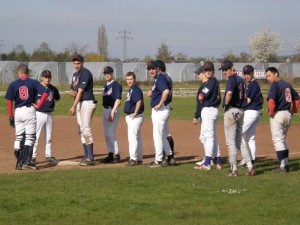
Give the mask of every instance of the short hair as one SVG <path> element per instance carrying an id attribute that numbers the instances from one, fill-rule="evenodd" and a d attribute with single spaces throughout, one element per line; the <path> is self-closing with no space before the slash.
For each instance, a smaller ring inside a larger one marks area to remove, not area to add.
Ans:
<path id="1" fill-rule="evenodd" d="M 130 71 L 131 72 L 127 72 L 126 75 L 126 77 L 132 76 L 134 79 L 135 80 L 136 80 L 136 76 L 135 73 Z"/>
<path id="2" fill-rule="evenodd" d="M 25 64 L 21 64 L 18 66 L 18 70 L 17 71 L 21 73 L 27 74 L 28 76 L 29 72 L 29 69 L 27 65 Z"/>
<path id="3" fill-rule="evenodd" d="M 277 73 L 279 77 L 279 72 L 277 68 L 273 67 L 268 67 L 265 71 L 265 73 L 270 72 L 274 74 Z"/>

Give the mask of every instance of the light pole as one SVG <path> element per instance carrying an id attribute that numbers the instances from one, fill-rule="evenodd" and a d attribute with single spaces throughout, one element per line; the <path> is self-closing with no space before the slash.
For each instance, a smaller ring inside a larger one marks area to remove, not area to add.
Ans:
<path id="1" fill-rule="evenodd" d="M 131 39 L 132 41 L 133 39 L 133 38 L 127 35 L 130 34 L 131 34 L 131 32 L 124 29 L 125 30 L 123 30 L 118 33 L 123 35 L 120 36 L 116 38 L 118 39 L 122 39 L 123 41 L 123 61 L 126 61 L 127 57 L 127 40 Z"/>

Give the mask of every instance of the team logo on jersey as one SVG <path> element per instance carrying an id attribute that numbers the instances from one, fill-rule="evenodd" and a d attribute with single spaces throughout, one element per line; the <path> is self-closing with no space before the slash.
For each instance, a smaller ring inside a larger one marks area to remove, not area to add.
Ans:
<path id="1" fill-rule="evenodd" d="M 77 78 L 79 77 L 73 77 L 72 87 L 73 86 L 74 87 L 78 86 L 79 79 Z"/>
<path id="2" fill-rule="evenodd" d="M 209 92 L 209 89 L 206 87 L 201 91 L 206 94 Z"/>
<path id="3" fill-rule="evenodd" d="M 128 92 L 126 97 L 126 101 L 130 101 L 131 97 L 130 93 Z"/>
<path id="4" fill-rule="evenodd" d="M 287 102 L 292 102 L 292 99 L 291 92 L 290 88 L 286 88 L 285 91 L 285 97 Z"/>
<path id="5" fill-rule="evenodd" d="M 47 99 L 47 101 L 51 102 L 53 99 L 53 92 L 51 91 L 48 96 Z"/>
<path id="6" fill-rule="evenodd" d="M 109 90 L 103 93 L 103 96 L 111 95 L 113 91 L 112 88 L 112 86 Z"/>

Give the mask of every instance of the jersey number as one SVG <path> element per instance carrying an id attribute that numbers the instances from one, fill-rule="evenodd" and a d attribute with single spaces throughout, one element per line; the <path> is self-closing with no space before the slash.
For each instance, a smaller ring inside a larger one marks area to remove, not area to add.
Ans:
<path id="1" fill-rule="evenodd" d="M 285 91 L 285 97 L 287 102 L 292 102 L 292 99 L 291 92 L 290 88 L 286 88 Z"/>
<path id="2" fill-rule="evenodd" d="M 19 95 L 20 99 L 25 100 L 29 99 L 28 98 L 28 88 L 25 86 L 21 86 L 19 89 Z"/>

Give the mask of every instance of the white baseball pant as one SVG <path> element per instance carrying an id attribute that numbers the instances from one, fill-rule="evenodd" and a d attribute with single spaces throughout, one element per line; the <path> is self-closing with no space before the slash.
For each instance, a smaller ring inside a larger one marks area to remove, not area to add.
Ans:
<path id="1" fill-rule="evenodd" d="M 140 114 L 135 117 L 132 119 L 128 114 L 125 118 L 127 124 L 128 130 L 128 137 L 129 149 L 129 153 L 130 159 L 137 161 L 142 161 L 143 159 L 143 150 L 141 134 L 141 127 L 144 120 L 144 116 L 141 114 Z"/>
<path id="2" fill-rule="evenodd" d="M 204 107 L 201 112 L 201 125 L 200 140 L 204 146 L 205 156 L 212 157 L 213 157 L 214 154 L 216 157 L 220 157 L 220 152 L 218 140 L 217 135 L 217 123 L 219 115 L 219 113 L 218 108 L 214 107 Z"/>
<path id="3" fill-rule="evenodd" d="M 242 139 L 241 148 L 246 148 L 247 150 L 247 144 L 249 147 L 251 160 L 255 160 L 256 156 L 256 145 L 255 134 L 257 125 L 259 122 L 261 118 L 261 114 L 260 110 L 247 110 L 244 112 L 243 129 L 243 135 Z"/>
<path id="4" fill-rule="evenodd" d="M 289 111 L 285 110 L 286 111 L 279 111 L 275 113 L 275 116 L 270 118 L 270 123 L 272 138 L 275 149 L 277 151 L 287 150 L 288 148 L 288 146 L 286 140 L 286 136 L 291 123 L 291 114 Z"/>
<path id="5" fill-rule="evenodd" d="M 45 153 L 46 158 L 47 157 L 51 157 L 52 155 L 51 143 L 52 141 L 52 133 L 53 123 L 52 112 L 42 112 L 36 111 L 37 124 L 36 125 L 36 137 L 35 142 L 33 148 L 33 152 L 32 157 L 35 158 L 37 157 L 38 148 L 38 144 L 39 140 L 42 130 L 44 130 Z"/>
<path id="6" fill-rule="evenodd" d="M 155 161 L 157 162 L 161 162 L 163 158 L 163 152 L 164 150 L 167 156 L 168 156 L 172 154 L 172 152 L 169 143 L 167 139 L 168 135 L 166 127 L 166 125 L 170 116 L 170 112 L 171 112 L 169 104 L 165 106 L 163 106 L 157 110 L 152 109 L 152 113 L 151 115 L 153 127 L 153 136 L 155 151 Z"/>
<path id="7" fill-rule="evenodd" d="M 93 100 L 90 100 L 86 101 L 82 101 L 77 104 L 76 111 L 77 121 L 79 128 L 79 132 L 81 139 L 82 144 L 84 144 L 84 143 L 88 145 L 93 143 L 93 137 L 91 129 L 91 123 L 94 112 L 96 109 L 96 105 Z"/>
<path id="8" fill-rule="evenodd" d="M 15 131 L 16 139 L 14 143 L 14 148 L 15 150 L 19 150 L 22 146 L 20 146 L 23 138 L 23 134 L 25 133 L 25 141 L 24 145 L 31 146 L 33 145 L 36 129 L 36 111 L 34 107 L 32 106 L 28 107 L 26 106 L 22 106 L 24 107 L 20 107 L 16 108 L 15 113 Z"/>
<path id="9" fill-rule="evenodd" d="M 116 110 L 113 121 L 108 121 L 108 118 L 111 113 L 112 108 L 104 108 L 103 113 L 103 123 L 104 133 L 106 141 L 107 149 L 108 153 L 120 154 L 120 152 L 118 144 L 116 137 L 116 130 L 118 122 L 120 116 L 120 112 L 119 109 Z"/>

